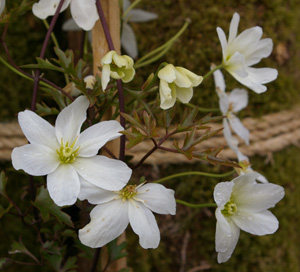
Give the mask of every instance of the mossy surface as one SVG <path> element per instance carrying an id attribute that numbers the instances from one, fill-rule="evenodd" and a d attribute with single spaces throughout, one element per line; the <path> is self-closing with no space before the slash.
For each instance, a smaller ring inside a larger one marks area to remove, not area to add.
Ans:
<path id="1" fill-rule="evenodd" d="M 285 197 L 271 210 L 278 219 L 280 223 L 278 231 L 274 235 L 256 236 L 241 231 L 239 242 L 230 260 L 223 264 L 218 264 L 216 260 L 217 255 L 214 248 L 215 230 L 216 221 L 213 208 L 198 209 L 191 209 L 178 204 L 176 216 L 156 216 L 161 230 L 161 242 L 157 250 L 145 250 L 138 246 L 138 238 L 131 230 L 127 232 L 129 239 L 129 265 L 133 267 L 133 271 L 141 271 L 145 272 L 156 271 L 178 271 L 182 266 L 184 258 L 186 258 L 184 271 L 192 271 L 198 267 L 206 267 L 207 271 L 232 272 L 232 271 L 249 272 L 276 271 L 274 272 L 289 271 L 296 272 L 300 270 L 300 254 L 298 242 L 300 238 L 298 213 L 300 209 L 299 195 L 300 191 L 300 170 L 298 166 L 300 162 L 299 147 L 290 147 L 285 150 L 273 154 L 272 163 L 266 164 L 263 157 L 251 157 L 251 162 L 255 170 L 265 175 L 270 182 L 283 186 L 285 190 Z M 193 203 L 206 203 L 213 202 L 212 194 L 214 187 L 218 182 L 231 180 L 232 177 L 217 179 L 195 176 L 189 176 L 164 182 L 166 186 L 175 189 L 177 198 Z M 161 169 L 161 175 L 165 176 L 184 171 L 196 171 L 219 172 L 226 169 L 200 164 L 190 165 L 171 165 Z M 187 246 L 185 250 L 183 244 L 187 239 Z"/>

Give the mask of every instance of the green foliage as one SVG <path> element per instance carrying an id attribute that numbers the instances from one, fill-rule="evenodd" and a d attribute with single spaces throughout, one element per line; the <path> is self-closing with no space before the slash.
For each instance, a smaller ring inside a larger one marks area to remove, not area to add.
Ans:
<path id="1" fill-rule="evenodd" d="M 127 243 L 126 242 L 122 242 L 122 243 L 118 245 L 117 242 L 118 239 L 114 239 L 116 240 L 111 241 L 107 246 L 109 257 L 110 262 L 112 262 L 124 257 L 128 255 L 128 253 L 124 251 L 126 249 L 127 245 Z"/>
<path id="2" fill-rule="evenodd" d="M 41 213 L 42 218 L 46 223 L 50 218 L 50 214 L 54 216 L 58 221 L 67 225 L 70 227 L 74 227 L 71 219 L 69 215 L 63 212 L 53 201 L 50 197 L 47 189 L 43 187 L 40 187 L 37 192 L 37 195 L 35 200 L 32 204 L 37 208 L 38 208 Z"/>

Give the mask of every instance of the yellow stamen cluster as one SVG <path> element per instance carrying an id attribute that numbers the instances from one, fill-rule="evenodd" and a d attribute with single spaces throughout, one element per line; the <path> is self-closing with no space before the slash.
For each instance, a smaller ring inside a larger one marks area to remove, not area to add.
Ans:
<path id="1" fill-rule="evenodd" d="M 123 200 L 124 201 L 128 199 L 130 199 L 134 197 L 137 193 L 136 189 L 136 185 L 127 185 L 125 188 L 120 191 L 121 196 Z"/>
<path id="2" fill-rule="evenodd" d="M 234 204 L 231 200 L 229 201 L 224 205 L 224 209 L 221 211 L 223 215 L 228 216 L 234 215 L 237 211 L 237 207 L 235 203 Z"/>
<path id="3" fill-rule="evenodd" d="M 64 146 L 63 139 L 61 139 L 61 146 L 59 150 L 56 150 L 58 155 L 59 155 L 59 160 L 60 158 L 61 163 L 72 163 L 78 155 L 79 147 L 75 150 L 73 150 L 73 148 L 77 139 L 77 137 L 69 147 L 69 143 L 68 140 Z"/>

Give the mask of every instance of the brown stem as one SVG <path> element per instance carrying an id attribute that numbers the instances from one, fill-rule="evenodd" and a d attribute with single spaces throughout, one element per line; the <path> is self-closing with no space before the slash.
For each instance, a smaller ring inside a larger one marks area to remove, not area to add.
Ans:
<path id="1" fill-rule="evenodd" d="M 39 57 L 42 59 L 44 59 L 45 54 L 48 43 L 52 32 L 56 22 L 61 9 L 63 4 L 65 0 L 60 0 L 59 4 L 53 17 L 50 24 L 49 28 L 45 37 L 41 52 Z M 40 70 L 38 69 L 35 74 L 34 78 L 34 82 L 32 98 L 31 106 L 31 110 L 34 111 L 36 110 L 37 93 L 38 91 L 40 76 Z"/>

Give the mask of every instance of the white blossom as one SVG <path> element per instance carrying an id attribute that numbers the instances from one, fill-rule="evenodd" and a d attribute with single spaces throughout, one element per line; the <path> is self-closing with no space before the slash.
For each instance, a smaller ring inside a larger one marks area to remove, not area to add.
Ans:
<path id="1" fill-rule="evenodd" d="M 256 183 L 257 173 L 251 173 L 240 176 L 229 182 L 222 182 L 216 185 L 214 192 L 214 199 L 218 207 L 215 212 L 217 221 L 216 230 L 216 236 L 215 241 L 218 254 L 218 262 L 221 263 L 226 262 L 231 256 L 236 246 L 240 234 L 240 230 L 256 235 L 264 235 L 274 233 L 278 228 L 279 223 L 277 219 L 268 209 L 272 207 L 284 197 L 284 190 L 281 186 L 269 183 L 265 184 Z"/>
<path id="2" fill-rule="evenodd" d="M 157 14 L 139 9 L 132 9 L 126 14 L 125 18 L 123 15 L 123 21 L 121 39 L 121 44 L 124 49 L 126 53 L 134 59 L 138 56 L 138 51 L 136 37 L 134 32 L 130 25 L 127 23 L 130 22 L 136 23 L 143 22 L 147 22 L 153 20 L 157 18 Z M 129 0 L 123 0 L 123 12 L 127 12 L 125 11 L 130 7 L 131 3 Z"/>
<path id="3" fill-rule="evenodd" d="M 175 66 L 175 68 L 172 64 L 168 64 L 158 72 L 158 76 L 160 80 L 159 90 L 161 103 L 160 106 L 163 109 L 168 109 L 172 107 L 175 103 L 177 98 L 183 103 L 188 103 L 191 99 L 193 95 L 193 87 L 197 86 L 202 82 L 203 78 L 202 76 L 199 76 L 188 70 L 182 67 Z"/>
<path id="4" fill-rule="evenodd" d="M 142 184 L 138 186 L 134 185 L 128 185 L 119 191 L 109 191 L 103 190 L 87 182 L 83 182 L 81 191 L 79 196 L 80 200 L 87 199 L 90 203 L 98 205 L 90 212 L 91 221 L 84 228 L 79 230 L 79 239 L 85 245 L 94 248 L 103 246 L 119 236 L 126 228 L 129 222 L 133 230 L 139 237 L 140 245 L 144 248 L 157 248 L 160 241 L 160 233 L 153 212 L 160 214 L 170 214 L 174 215 L 176 211 L 176 204 L 174 196 L 174 191 L 166 188 L 159 184 Z"/>
<path id="5" fill-rule="evenodd" d="M 95 185 L 108 190 L 120 190 L 128 181 L 131 175 L 131 169 L 124 163 L 118 160 L 111 159 L 104 156 L 97 155 L 99 149 L 108 141 L 118 138 L 123 128 L 117 121 L 104 121 L 92 126 L 80 133 L 80 129 L 83 123 L 86 119 L 86 111 L 90 104 L 85 96 L 80 96 L 71 104 L 62 110 L 58 115 L 54 127 L 34 112 L 27 110 L 19 113 L 18 117 L 19 123 L 24 134 L 30 143 L 20 147 L 14 148 L 12 155 L 12 164 L 16 170 L 22 169 L 27 173 L 33 176 L 40 176 L 47 175 L 47 187 L 51 197 L 57 205 L 61 206 L 74 204 L 79 194 L 80 188 L 80 180 L 85 179 Z"/>
<path id="6" fill-rule="evenodd" d="M 237 34 L 240 17 L 238 13 L 234 13 L 230 26 L 228 41 L 224 32 L 219 26 L 217 29 L 218 36 L 221 43 L 223 56 L 223 64 L 226 70 L 238 81 L 252 90 L 257 93 L 265 92 L 268 89 L 263 84 L 269 83 L 277 78 L 278 73 L 276 69 L 268 68 L 253 68 L 252 66 L 260 62 L 262 58 L 268 57 L 272 53 L 273 44 L 272 40 L 268 38 L 266 39 L 261 39 L 263 33 L 262 28 L 258 26 L 247 29 L 238 35 Z"/>
<path id="7" fill-rule="evenodd" d="M 217 93 L 219 97 L 219 103 L 220 109 L 223 115 L 227 117 L 223 119 L 224 135 L 229 129 L 229 123 L 236 134 L 246 142 L 246 144 L 249 144 L 249 130 L 244 126 L 240 120 L 235 114 L 246 107 L 248 103 L 248 92 L 244 89 L 233 89 L 230 93 L 226 93 L 225 90 L 226 87 L 225 82 L 223 75 L 219 69 L 213 73 Z"/>
<path id="8" fill-rule="evenodd" d="M 96 6 L 95 0 L 65 0 L 62 7 L 60 12 L 64 11 L 70 4 L 71 13 L 74 20 L 79 27 L 87 31 L 92 29 L 95 23 L 99 18 L 97 11 Z M 41 0 L 33 5 L 32 10 L 35 16 L 41 19 L 45 19 L 49 16 L 53 16 L 55 13 L 60 2 L 60 0 Z"/>
<path id="9" fill-rule="evenodd" d="M 116 52 L 117 51 L 111 50 L 113 51 L 109 51 L 102 59 L 101 62 L 102 68 L 101 81 L 102 85 L 102 89 L 105 90 L 109 81 L 110 81 L 110 77 L 114 78 L 115 79 L 120 79 L 125 83 L 130 82 L 133 78 L 135 74 L 135 70 L 133 66 L 134 62 L 132 58 L 126 55 L 119 56 Z"/>

